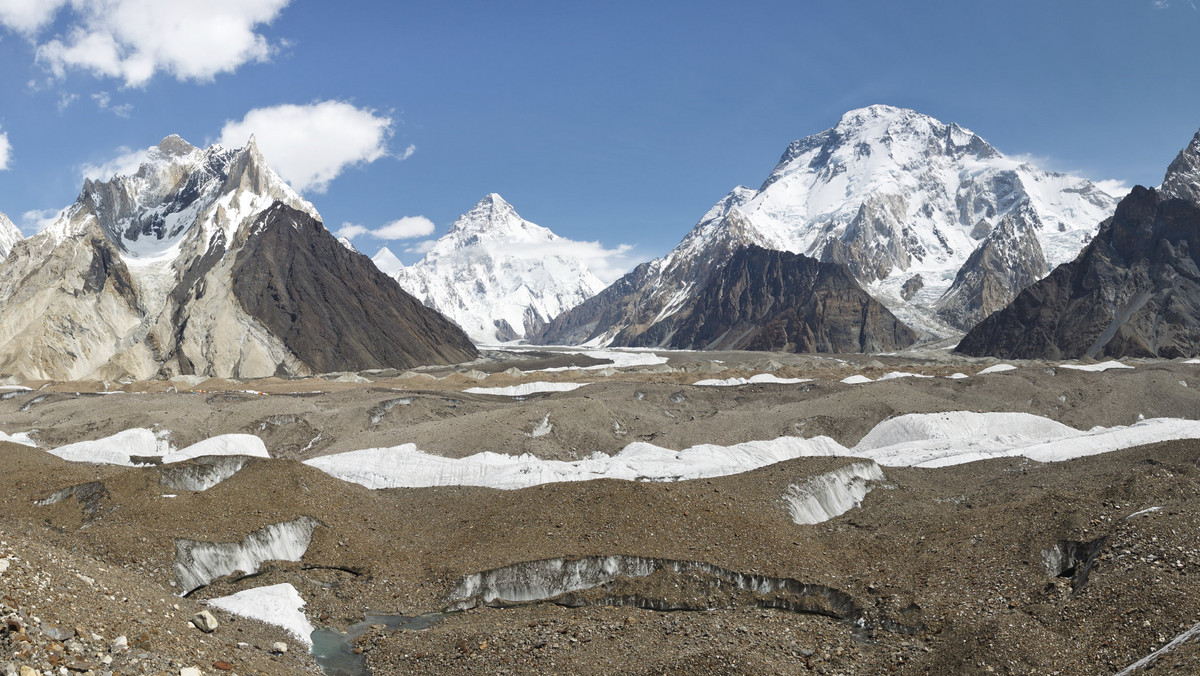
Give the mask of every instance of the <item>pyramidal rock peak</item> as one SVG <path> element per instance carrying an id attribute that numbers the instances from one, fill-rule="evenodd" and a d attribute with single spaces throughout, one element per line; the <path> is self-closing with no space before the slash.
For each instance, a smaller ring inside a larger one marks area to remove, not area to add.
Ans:
<path id="1" fill-rule="evenodd" d="M 523 339 L 542 328 L 551 319 L 595 294 L 605 286 L 591 270 L 585 260 L 572 252 L 570 242 L 546 228 L 523 219 L 500 195 L 491 192 L 453 223 L 446 234 L 436 241 L 420 261 L 397 270 L 395 277 L 404 288 L 425 303 L 458 323 L 476 343 L 489 344 Z"/>
<path id="2" fill-rule="evenodd" d="M 316 210 L 272 171 L 253 142 L 242 148 L 197 148 L 177 136 L 169 136 L 148 152 L 145 162 L 132 174 L 85 182 L 79 197 L 46 231 L 19 242 L 0 266 L 0 372 L 47 379 L 168 377 L 183 374 L 242 377 L 412 365 L 471 359 L 475 350 L 457 328 L 424 308 L 376 270 L 366 257 L 344 249 L 320 223 Z M 373 325 L 393 332 L 387 343 L 407 336 L 416 353 L 399 350 L 388 354 L 357 334 Z M 311 318 L 280 329 L 279 314 L 296 315 L 292 288 L 320 280 L 303 313 Z M 308 330 L 324 330 L 324 340 L 336 339 L 344 349 L 328 349 L 335 359 L 312 359 L 322 349 Z M 272 288 L 277 305 L 247 303 L 247 288 Z M 327 304 L 366 308 L 367 315 L 353 316 L 325 312 Z M 413 316 L 400 316 L 376 307 L 383 299 Z M 319 320 L 335 323 L 335 317 L 349 325 L 319 328 Z M 276 231 L 283 223 L 297 233 L 286 238 Z M 341 281 L 320 272 L 331 267 L 341 271 Z M 266 237 L 288 246 L 271 248 L 260 245 Z M 374 295 L 370 304 L 358 301 L 360 294 Z M 268 270 L 283 276 L 261 276 Z"/>
<path id="3" fill-rule="evenodd" d="M 386 246 L 380 249 L 372 258 L 372 261 L 383 273 L 393 277 L 404 267 L 402 261 Z"/>
<path id="4" fill-rule="evenodd" d="M 737 247 L 752 245 L 846 265 L 859 283 L 903 321 L 930 339 L 959 334 L 1013 298 L 1025 285 L 1045 275 L 1051 267 L 1074 257 L 1112 212 L 1117 200 L 1086 179 L 1044 171 L 1024 161 L 1007 157 L 970 130 L 908 109 L 876 105 L 847 112 L 834 127 L 791 143 L 757 191 L 739 186 L 719 201 L 668 255 L 637 268 L 604 292 L 553 321 L 537 338 L 538 342 L 622 345 L 638 342 L 637 336 L 687 305 L 692 295 Z"/>

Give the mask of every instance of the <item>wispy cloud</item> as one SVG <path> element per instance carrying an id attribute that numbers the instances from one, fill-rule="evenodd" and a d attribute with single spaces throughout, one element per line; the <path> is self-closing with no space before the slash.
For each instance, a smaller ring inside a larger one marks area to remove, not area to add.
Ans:
<path id="1" fill-rule="evenodd" d="M 42 231 L 55 222 L 62 214 L 64 210 L 61 209 L 57 210 L 49 209 L 47 210 L 32 210 L 24 212 L 21 217 L 23 229 L 26 233 L 37 233 Z"/>
<path id="2" fill-rule="evenodd" d="M 420 255 L 424 255 L 434 248 L 437 242 L 437 239 L 427 239 L 416 243 L 404 249 L 405 253 Z"/>
<path id="3" fill-rule="evenodd" d="M 349 167 L 372 162 L 388 155 L 387 144 L 392 132 L 393 120 L 370 109 L 360 108 L 342 101 L 331 100 L 305 105 L 288 104 L 251 110 L 241 121 L 227 121 L 221 132 L 219 142 L 226 146 L 241 147 L 253 135 L 267 162 L 298 191 L 324 192 L 332 180 Z"/>
<path id="4" fill-rule="evenodd" d="M 607 248 L 598 241 L 578 241 L 565 238 L 559 238 L 552 241 L 537 243 L 495 247 L 489 250 L 493 255 L 527 259 L 546 259 L 556 257 L 580 259 L 602 283 L 607 284 L 614 282 L 642 260 L 633 255 L 633 245 L 620 244 L 613 248 Z"/>
<path id="5" fill-rule="evenodd" d="M 129 103 L 113 105 L 111 96 L 107 91 L 102 91 L 91 95 L 91 98 L 96 102 L 97 106 L 100 110 L 107 110 L 120 117 L 125 118 L 129 118 L 134 106 Z"/>
<path id="6" fill-rule="evenodd" d="M 79 98 L 79 94 L 67 93 L 65 92 L 60 95 L 56 107 L 58 112 L 62 113 Z"/>
<path id="7" fill-rule="evenodd" d="M 143 87 L 157 72 L 165 72 L 180 80 L 207 81 L 222 73 L 232 72 L 246 63 L 268 61 L 275 48 L 257 29 L 275 19 L 291 0 L 215 0 L 207 2 L 148 0 L 0 0 L 0 24 L 32 40 L 36 46 L 36 60 L 61 80 L 69 70 L 81 70 L 97 76 L 120 79 L 126 87 Z M 42 42 L 41 33 L 61 15 L 65 17 L 61 30 Z"/>
<path id="8" fill-rule="evenodd" d="M 100 181 L 105 181 L 117 175 L 129 175 L 135 173 L 146 160 L 148 155 L 149 149 L 134 150 L 123 146 L 118 148 L 116 156 L 98 164 L 86 163 L 80 166 L 80 173 L 82 178 Z"/>
<path id="9" fill-rule="evenodd" d="M 0 170 L 5 170 L 9 169 L 12 155 L 11 145 L 6 132 L 0 132 Z"/>

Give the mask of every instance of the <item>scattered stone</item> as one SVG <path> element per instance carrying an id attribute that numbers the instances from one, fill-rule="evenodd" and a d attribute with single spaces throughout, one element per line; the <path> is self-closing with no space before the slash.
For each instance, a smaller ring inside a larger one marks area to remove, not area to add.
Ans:
<path id="1" fill-rule="evenodd" d="M 119 653 L 128 650 L 129 646 L 127 636 L 122 635 L 114 639 L 110 646 L 110 652 L 115 653 Z"/>
<path id="2" fill-rule="evenodd" d="M 191 619 L 192 624 L 205 633 L 212 633 L 218 628 L 219 624 L 217 620 L 209 610 L 202 610 L 194 615 Z"/>
<path id="3" fill-rule="evenodd" d="M 286 653 L 288 649 L 288 645 L 284 642 L 280 641 L 281 642 L 275 642 L 272 646 L 272 651 L 277 653 L 282 654 Z"/>

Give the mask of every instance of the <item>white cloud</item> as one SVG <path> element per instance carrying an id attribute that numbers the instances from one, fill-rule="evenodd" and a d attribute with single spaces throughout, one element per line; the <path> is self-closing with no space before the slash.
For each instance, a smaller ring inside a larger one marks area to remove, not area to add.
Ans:
<path id="1" fill-rule="evenodd" d="M 380 228 L 369 231 L 373 236 L 381 239 L 390 240 L 410 239 L 427 236 L 434 232 L 435 226 L 431 220 L 423 216 L 411 216 L 398 219 Z"/>
<path id="2" fill-rule="evenodd" d="M 146 161 L 149 149 L 133 150 L 127 147 L 119 147 L 117 156 L 100 164 L 84 163 L 80 168 L 81 178 L 101 181 L 105 181 L 119 174 L 128 175 L 135 173 L 141 165 Z"/>
<path id="3" fill-rule="evenodd" d="M 437 241 L 436 239 L 427 239 L 416 243 L 413 245 L 404 249 L 404 252 L 412 254 L 423 255 L 429 252 L 436 245 Z"/>
<path id="4" fill-rule="evenodd" d="M 0 170 L 8 170 L 11 159 L 11 146 L 6 132 L 0 132 Z"/>
<path id="5" fill-rule="evenodd" d="M 364 226 L 347 222 L 336 232 L 336 236 L 351 238 L 367 235 L 384 240 L 400 240 L 426 236 L 433 233 L 435 226 L 431 220 L 423 216 L 413 216 L 400 218 L 379 228 L 369 229 Z"/>
<path id="6" fill-rule="evenodd" d="M 1103 191 L 1112 196 L 1118 198 L 1122 198 L 1130 192 L 1131 188 L 1124 181 L 1115 179 L 1094 181 L 1095 185 Z"/>
<path id="7" fill-rule="evenodd" d="M 91 95 L 91 97 L 96 103 L 98 108 L 102 110 L 108 110 L 119 117 L 125 118 L 129 118 L 134 106 L 128 103 L 117 105 L 111 105 L 112 97 L 107 91 L 102 91 Z"/>
<path id="8" fill-rule="evenodd" d="M 255 136 L 259 148 L 270 165 L 298 191 L 324 192 L 330 182 L 348 167 L 374 161 L 388 154 L 386 144 L 391 134 L 393 120 L 389 117 L 376 115 L 373 110 L 357 108 L 349 103 L 332 100 L 305 105 L 290 104 L 251 110 L 241 121 L 227 121 L 222 130 L 219 142 L 227 146 L 242 147 L 251 135 Z"/>
<path id="9" fill-rule="evenodd" d="M 602 283 L 611 284 L 642 260 L 631 256 L 633 246 L 626 244 L 620 244 L 610 250 L 597 241 L 577 241 L 563 238 L 552 241 L 535 244 L 525 244 L 499 247 L 494 252 L 498 254 L 529 259 L 557 256 L 580 258 Z"/>
<path id="10" fill-rule="evenodd" d="M 56 105 L 58 112 L 63 112 L 79 98 L 78 94 L 68 93 L 61 93 L 59 99 Z"/>
<path id="11" fill-rule="evenodd" d="M 337 237 L 353 238 L 370 232 L 367 228 L 361 225 L 345 222 L 339 230 L 335 233 Z"/>
<path id="12" fill-rule="evenodd" d="M 161 70 L 180 80 L 208 81 L 221 73 L 232 72 L 245 63 L 267 61 L 274 48 L 255 29 L 274 20 L 291 0 L 208 0 L 202 3 L 191 0 L 0 0 L 0 24 L 32 38 L 55 19 L 62 9 L 69 6 L 63 31 L 46 42 L 37 42 L 36 59 L 61 79 L 69 69 L 80 69 L 102 77 L 120 78 L 126 86 L 141 87 Z"/>
<path id="13" fill-rule="evenodd" d="M 20 33 L 30 35 L 49 23 L 58 12 L 61 7 L 66 4 L 67 0 L 0 0 L 0 24 Z"/>
<path id="14" fill-rule="evenodd" d="M 31 210 L 23 213 L 21 219 L 25 231 L 36 233 L 40 232 L 55 222 L 62 214 L 66 210 L 50 210 Z"/>

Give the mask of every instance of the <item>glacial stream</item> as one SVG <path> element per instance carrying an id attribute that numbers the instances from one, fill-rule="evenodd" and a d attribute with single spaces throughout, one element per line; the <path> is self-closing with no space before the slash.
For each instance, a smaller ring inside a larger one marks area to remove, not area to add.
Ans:
<path id="1" fill-rule="evenodd" d="M 428 613 L 413 617 L 391 614 L 367 614 L 363 620 L 352 625 L 343 633 L 332 628 L 318 629 L 311 633 L 312 654 L 326 676 L 372 676 L 365 664 L 365 658 L 361 655 L 353 652 L 353 642 L 374 625 L 382 625 L 388 631 L 393 631 L 398 629 L 419 630 L 427 629 L 443 617 L 444 613 Z"/>

